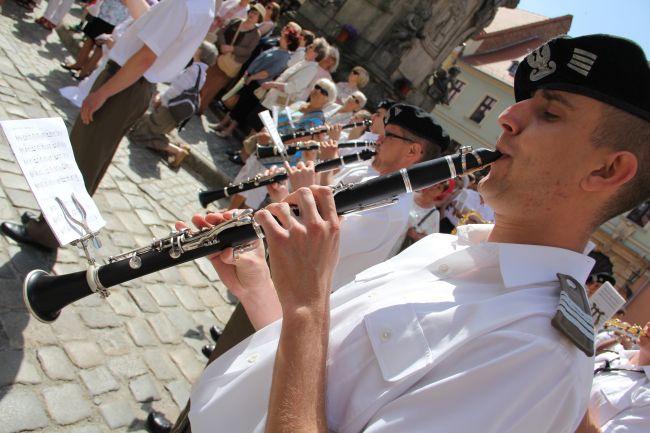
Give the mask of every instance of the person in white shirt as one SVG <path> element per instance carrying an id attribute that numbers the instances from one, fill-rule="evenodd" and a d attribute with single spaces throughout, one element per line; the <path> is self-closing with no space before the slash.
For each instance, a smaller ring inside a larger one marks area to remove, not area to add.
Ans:
<path id="1" fill-rule="evenodd" d="M 650 138 L 650 68 L 641 48 L 628 40 L 607 35 L 556 38 L 533 51 L 520 64 L 515 77 L 515 103 L 498 116 L 502 131 L 496 146 L 501 155 L 479 186 L 482 194 L 496 214 L 496 225 L 461 226 L 458 236 L 430 235 L 394 258 L 358 274 L 353 281 L 330 296 L 341 227 L 331 189 L 324 187 L 301 188 L 281 202 L 255 213 L 268 245 L 269 268 L 260 241 L 257 248 L 234 258 L 229 250 L 211 257 L 224 282 L 244 304 L 258 332 L 210 364 L 191 392 L 190 420 L 194 433 L 212 432 L 216 423 L 227 432 L 329 431 L 378 433 L 399 432 L 574 433 L 587 408 L 593 364 L 593 333 L 586 294 L 582 286 L 595 261 L 583 253 L 592 231 L 605 221 L 647 199 L 650 190 L 648 142 Z M 218 223 L 228 216 L 193 217 L 198 227 Z M 576 63 L 576 53 L 590 62 Z M 300 217 L 289 210 L 297 205 Z"/>
<path id="2" fill-rule="evenodd" d="M 356 66 L 350 71 L 347 82 L 340 82 L 336 83 L 338 94 L 337 102 L 342 103 L 351 94 L 359 90 L 367 85 L 370 79 L 368 71 L 364 68 L 360 66 Z"/>
<path id="3" fill-rule="evenodd" d="M 592 422 L 597 426 L 602 433 L 644 433 L 650 431 L 650 336 L 650 321 L 644 326 L 644 334 L 638 338 L 639 350 L 624 350 L 619 352 L 607 351 L 596 357 L 595 367 L 589 407 L 589 411 Z"/>
<path id="4" fill-rule="evenodd" d="M 214 0 L 163 0 L 150 9 L 127 28 L 111 49 L 106 67 L 95 82 L 92 90 L 85 100 L 70 133 L 70 139 L 75 158 L 89 193 L 93 195 L 110 164 L 120 142 L 126 133 L 145 112 L 153 95 L 156 83 L 170 81 L 183 70 L 204 38 L 214 15 Z M 44 219 L 40 218 L 29 220 L 26 225 L 3 223 L 3 232 L 16 241 L 33 245 L 48 251 L 53 251 L 60 245 Z"/>

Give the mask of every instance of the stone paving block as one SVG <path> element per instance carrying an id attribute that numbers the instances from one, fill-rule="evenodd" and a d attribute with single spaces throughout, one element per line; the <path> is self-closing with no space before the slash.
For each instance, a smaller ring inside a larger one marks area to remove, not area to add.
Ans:
<path id="1" fill-rule="evenodd" d="M 77 427 L 69 428 L 68 433 L 103 433 L 102 429 L 100 425 L 94 424 L 88 424 L 86 425 L 79 426 Z"/>
<path id="2" fill-rule="evenodd" d="M 31 192 L 10 188 L 6 188 L 5 191 L 10 201 L 14 206 L 18 207 L 34 209 L 38 207 L 35 198 Z"/>
<path id="3" fill-rule="evenodd" d="M 122 323 L 122 319 L 114 313 L 110 312 L 101 311 L 98 309 L 89 310 L 83 311 L 80 314 L 83 321 L 88 327 L 96 329 L 98 328 L 119 327 Z"/>
<path id="4" fill-rule="evenodd" d="M 172 398 L 179 408 L 184 408 L 188 401 L 190 396 L 191 388 L 190 384 L 184 380 L 180 379 L 165 384 L 165 388 L 171 393 Z"/>
<path id="5" fill-rule="evenodd" d="M 123 211 L 116 211 L 114 213 L 117 218 L 124 226 L 129 228 L 129 231 L 135 233 L 145 236 L 151 235 L 146 226 L 141 223 L 138 217 L 135 213 Z"/>
<path id="6" fill-rule="evenodd" d="M 147 402 L 160 400 L 160 393 L 155 383 L 149 374 L 143 375 L 132 379 L 129 383 L 129 387 L 133 395 L 138 402 Z"/>
<path id="7" fill-rule="evenodd" d="M 3 328 L 9 339 L 11 348 L 22 349 L 26 347 L 38 347 L 42 345 L 55 344 L 57 340 L 49 326 L 27 316 L 27 311 L 21 312 L 7 312 L 0 315 L 0 321 L 2 322 Z"/>
<path id="8" fill-rule="evenodd" d="M 114 210 L 125 211 L 131 211 L 131 207 L 129 203 L 119 191 L 109 191 L 103 190 L 104 184 L 102 179 L 102 193 L 104 197 L 107 201 L 110 208 Z"/>
<path id="9" fill-rule="evenodd" d="M 101 307 L 106 304 L 106 300 L 99 295 L 95 293 L 96 294 L 91 294 L 77 301 L 72 304 L 76 307 L 81 307 L 81 311 L 85 311 L 89 307 L 93 308 L 97 307 Z"/>
<path id="10" fill-rule="evenodd" d="M 0 278 L 0 306 L 11 309 L 24 308 L 22 292 L 21 288 L 21 284 L 18 280 L 14 279 L 10 279 Z"/>
<path id="11" fill-rule="evenodd" d="M 120 356 L 128 354 L 133 348 L 132 342 L 125 331 L 121 329 L 100 330 L 96 335 L 96 341 L 105 354 L 111 356 Z"/>
<path id="12" fill-rule="evenodd" d="M 186 309 L 193 311 L 197 311 L 204 310 L 205 306 L 193 288 L 185 286 L 173 286 L 173 290 L 176 295 Z"/>
<path id="13" fill-rule="evenodd" d="M 141 206 L 141 208 L 136 208 L 135 211 L 138 216 L 143 224 L 147 225 L 151 225 L 160 224 L 161 221 L 157 214 L 152 211 L 148 209 L 148 203 L 147 206 Z M 134 207 L 138 207 L 135 204 Z"/>
<path id="14" fill-rule="evenodd" d="M 116 313 L 120 315 L 132 317 L 138 313 L 138 310 L 131 299 L 120 292 L 115 291 L 106 299 Z"/>
<path id="15" fill-rule="evenodd" d="M 47 388 L 43 391 L 43 395 L 48 412 L 55 422 L 62 425 L 71 424 L 91 416 L 92 414 L 92 409 L 87 397 L 84 394 L 80 386 L 75 384 L 65 384 L 65 385 Z"/>
<path id="16" fill-rule="evenodd" d="M 210 281 L 203 275 L 197 267 L 191 264 L 187 266 L 183 266 L 177 267 L 180 273 L 187 286 L 193 289 L 209 287 Z"/>
<path id="17" fill-rule="evenodd" d="M 80 368 L 88 368 L 97 366 L 103 364 L 105 360 L 105 358 L 99 347 L 95 342 L 89 341 L 71 341 L 63 344 L 64 350 L 73 363 Z"/>
<path id="18" fill-rule="evenodd" d="M 16 174 L 10 173 L 3 173 L 1 177 L 0 176 L 0 181 L 4 187 L 19 190 L 26 191 L 30 191 L 29 185 L 28 185 L 26 180 L 25 180 L 24 176 Z"/>
<path id="19" fill-rule="evenodd" d="M 201 374 L 205 366 L 205 364 L 198 356 L 196 352 L 187 347 L 180 347 L 171 351 L 170 355 L 175 364 L 181 371 L 183 375 L 187 378 L 189 382 L 194 383 Z"/>
<path id="20" fill-rule="evenodd" d="M 104 212 L 102 209 L 102 214 L 107 223 L 104 230 L 116 232 L 122 232 L 126 231 L 126 228 L 122 222 L 115 216 L 109 212 Z M 103 239 L 106 236 L 99 236 Z"/>
<path id="21" fill-rule="evenodd" d="M 110 238 L 116 245 L 125 249 L 125 250 L 129 249 L 135 249 L 136 245 L 134 237 L 130 233 L 123 231 L 119 231 L 117 232 L 113 232 L 109 233 Z"/>
<path id="22" fill-rule="evenodd" d="M 133 183 L 133 182 L 126 181 L 128 177 L 127 173 L 124 172 L 124 170 L 119 170 L 123 180 L 117 183 L 117 187 L 121 192 L 123 194 L 140 195 L 141 191 L 139 186 L 140 182 Z"/>
<path id="23" fill-rule="evenodd" d="M 202 329 L 206 335 L 208 335 L 210 326 L 217 325 L 223 328 L 225 324 L 219 322 L 217 318 L 216 318 L 209 309 L 204 311 L 192 313 L 193 320 L 197 325 L 197 329 Z"/>
<path id="24" fill-rule="evenodd" d="M 57 346 L 47 346 L 37 349 L 36 353 L 42 369 L 49 378 L 57 380 L 75 380 L 76 369 L 61 348 Z"/>
<path id="25" fill-rule="evenodd" d="M 159 312 L 158 304 L 156 302 L 149 292 L 143 287 L 139 287 L 132 289 L 128 289 L 128 292 L 142 312 L 155 313 Z M 174 296 L 170 294 L 170 296 Z"/>
<path id="26" fill-rule="evenodd" d="M 41 376 L 37 369 L 29 360 L 25 359 L 25 355 L 22 351 L 14 350 L 0 351 L 0 387 L 15 383 L 32 384 L 37 384 L 41 382 Z"/>
<path id="27" fill-rule="evenodd" d="M 197 290 L 196 292 L 204 304 L 208 307 L 214 307 L 222 305 L 225 301 L 224 300 L 219 293 L 215 288 L 210 287 L 206 289 Z"/>
<path id="28" fill-rule="evenodd" d="M 212 312 L 217 318 L 220 322 L 226 324 L 230 318 L 235 307 L 231 305 L 223 305 L 212 308 Z"/>
<path id="29" fill-rule="evenodd" d="M 49 421 L 43 406 L 36 393 L 30 390 L 16 389 L 10 389 L 0 400 L 0 433 L 10 433 L 26 431 L 44 427 L 48 425 Z"/>
<path id="30" fill-rule="evenodd" d="M 80 332 L 80 318 L 74 308 L 70 308 L 64 309 L 58 319 L 52 323 L 51 327 L 58 338 L 59 339 L 64 341 L 75 340 L 82 340 L 87 338 L 87 332 Z M 90 296 L 85 299 L 95 298 L 95 296 Z"/>
<path id="31" fill-rule="evenodd" d="M 129 425 L 134 421 L 134 411 L 130 403 L 124 400 L 114 400 L 112 401 L 101 404 L 99 409 L 106 423 L 111 429 L 115 429 Z"/>
<path id="32" fill-rule="evenodd" d="M 166 381 L 179 378 L 181 374 L 177 368 L 170 359 L 166 352 L 164 352 L 158 349 L 153 349 L 145 352 L 144 355 L 144 360 L 149 368 L 159 380 Z"/>
<path id="33" fill-rule="evenodd" d="M 146 346 L 154 346 L 159 343 L 152 330 L 148 323 L 144 319 L 140 318 L 135 318 L 127 321 L 126 326 L 128 331 L 136 345 L 141 347 Z"/>
<path id="34" fill-rule="evenodd" d="M 100 366 L 93 369 L 83 370 L 80 372 L 80 376 L 83 382 L 89 391 L 93 396 L 100 395 L 107 392 L 119 389 L 119 384 L 105 366 Z"/>
<path id="35" fill-rule="evenodd" d="M 152 284 L 147 287 L 148 291 L 158 304 L 159 306 L 164 307 L 169 307 L 178 305 L 178 300 L 169 288 L 162 284 Z"/>
<path id="36" fill-rule="evenodd" d="M 164 314 L 160 313 L 159 314 L 151 315 L 147 318 L 148 323 L 149 323 L 160 340 L 161 342 L 170 344 L 180 342 L 181 338 L 179 331 L 176 328 L 167 318 Z"/>
<path id="37" fill-rule="evenodd" d="M 210 281 L 219 281 L 219 275 L 212 265 L 209 260 L 204 257 L 194 260 L 194 264 L 199 267 L 199 269 L 204 276 Z"/>
<path id="38" fill-rule="evenodd" d="M 193 319 L 190 313 L 184 309 L 180 308 L 167 308 L 163 310 L 165 314 L 170 321 L 180 333 L 181 335 L 185 335 L 189 332 L 191 334 L 196 333 L 196 324 Z"/>
<path id="39" fill-rule="evenodd" d="M 129 378 L 141 375 L 147 373 L 147 368 L 140 355 L 125 355 L 127 356 L 113 357 L 108 360 L 108 367 L 113 374 L 122 378 Z"/>
<path id="40" fill-rule="evenodd" d="M 163 276 L 163 281 L 167 284 L 183 285 L 185 283 L 182 278 L 180 272 L 174 267 L 169 267 L 158 272 Z"/>
<path id="41" fill-rule="evenodd" d="M 57 261 L 63 263 L 73 263 L 79 266 L 83 259 L 80 253 L 81 250 L 75 247 L 66 247 L 64 248 L 59 248 L 57 255 Z"/>

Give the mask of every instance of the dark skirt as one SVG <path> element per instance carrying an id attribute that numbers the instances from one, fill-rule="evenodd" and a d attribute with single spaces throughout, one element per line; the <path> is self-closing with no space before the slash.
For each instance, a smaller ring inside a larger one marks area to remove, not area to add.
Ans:
<path id="1" fill-rule="evenodd" d="M 110 35 L 113 31 L 115 26 L 107 22 L 102 19 L 97 17 L 91 18 L 83 28 L 83 32 L 89 39 L 95 40 L 98 35 L 104 34 L 108 34 Z"/>
<path id="2" fill-rule="evenodd" d="M 255 80 L 252 83 L 245 86 L 239 91 L 239 98 L 237 103 L 230 112 L 230 117 L 241 125 L 245 123 L 248 116 L 259 103 L 259 99 L 255 96 L 254 91 L 259 88 L 259 84 Z"/>

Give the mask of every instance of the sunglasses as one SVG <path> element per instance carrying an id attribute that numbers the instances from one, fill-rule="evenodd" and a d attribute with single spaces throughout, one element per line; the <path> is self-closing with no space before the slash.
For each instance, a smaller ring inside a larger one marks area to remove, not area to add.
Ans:
<path id="1" fill-rule="evenodd" d="M 351 74 L 355 75 L 359 75 L 359 72 L 355 70 L 353 70 L 352 69 Z"/>
<path id="2" fill-rule="evenodd" d="M 355 96 L 351 96 L 350 98 L 357 104 L 361 104 L 360 103 L 359 99 Z"/>
<path id="3" fill-rule="evenodd" d="M 323 95 L 327 97 L 329 96 L 329 95 L 328 91 L 319 85 L 315 85 L 313 89 L 318 91 Z"/>
<path id="4" fill-rule="evenodd" d="M 396 134 L 390 133 L 392 132 L 385 131 L 385 139 L 392 138 L 410 142 L 414 142 L 414 140 L 409 139 L 405 137 Z"/>

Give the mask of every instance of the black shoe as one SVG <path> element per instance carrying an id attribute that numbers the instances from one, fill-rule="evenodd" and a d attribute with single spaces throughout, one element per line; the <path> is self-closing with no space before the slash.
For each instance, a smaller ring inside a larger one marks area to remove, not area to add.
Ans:
<path id="1" fill-rule="evenodd" d="M 215 343 L 217 343 L 223 331 L 221 328 L 215 325 L 214 325 L 210 327 L 209 331 L 211 336 Z"/>
<path id="2" fill-rule="evenodd" d="M 214 350 L 215 349 L 215 345 L 211 344 L 207 344 L 202 347 L 201 351 L 204 356 L 209 359 L 211 354 Z"/>
<path id="3" fill-rule="evenodd" d="M 240 155 L 241 150 L 232 151 L 234 150 L 229 150 L 225 153 L 229 156 L 233 156 Z"/>
<path id="4" fill-rule="evenodd" d="M 39 218 L 39 216 L 30 211 L 25 211 L 21 216 L 21 221 L 23 225 L 27 225 L 29 221 L 37 221 Z"/>
<path id="5" fill-rule="evenodd" d="M 147 419 L 147 427 L 149 432 L 156 433 L 169 433 L 172 427 L 172 423 L 161 413 L 156 411 L 149 412 Z"/>
<path id="6" fill-rule="evenodd" d="M 238 152 L 238 154 L 230 156 L 228 158 L 230 161 L 238 165 L 244 165 L 245 163 L 242 159 L 240 154 Z"/>
<path id="7" fill-rule="evenodd" d="M 21 244 L 25 244 L 33 246 L 47 252 L 52 252 L 56 250 L 56 249 L 42 244 L 35 239 L 29 236 L 24 225 L 22 224 L 17 224 L 9 222 L 3 222 L 0 226 L 0 231 L 6 236 Z"/>

